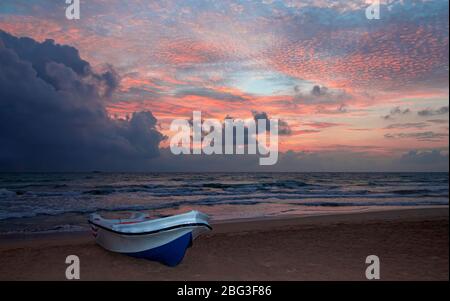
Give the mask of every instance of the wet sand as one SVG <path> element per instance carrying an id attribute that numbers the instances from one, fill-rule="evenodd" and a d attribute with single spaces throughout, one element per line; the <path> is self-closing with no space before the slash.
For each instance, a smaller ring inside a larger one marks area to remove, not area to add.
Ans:
<path id="1" fill-rule="evenodd" d="M 214 230 L 196 240 L 187 253 L 182 263 L 176 267 L 167 267 L 157 263 L 108 252 L 95 244 L 90 234 L 86 232 L 12 236 L 0 236 L 0 280 L 65 280 L 66 256 L 74 254 L 79 256 L 81 263 L 81 280 L 365 280 L 366 256 L 374 254 L 381 259 L 381 280 L 449 280 L 449 208 L 434 208 L 410 209 L 335 215 L 240 221 L 231 221 L 213 225 Z"/>

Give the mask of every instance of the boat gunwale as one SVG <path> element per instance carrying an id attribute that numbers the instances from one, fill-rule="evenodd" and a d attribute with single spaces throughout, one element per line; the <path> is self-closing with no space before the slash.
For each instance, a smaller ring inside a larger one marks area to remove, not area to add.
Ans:
<path id="1" fill-rule="evenodd" d="M 154 234 L 175 229 L 187 227 L 199 227 L 201 226 L 206 227 L 210 230 L 212 230 L 212 228 L 209 224 L 205 223 L 190 223 L 180 224 L 155 230 L 143 232 L 125 232 L 114 230 L 105 226 L 92 222 L 94 221 L 88 220 L 88 223 L 102 229 L 116 234 L 133 236 L 146 235 Z"/>

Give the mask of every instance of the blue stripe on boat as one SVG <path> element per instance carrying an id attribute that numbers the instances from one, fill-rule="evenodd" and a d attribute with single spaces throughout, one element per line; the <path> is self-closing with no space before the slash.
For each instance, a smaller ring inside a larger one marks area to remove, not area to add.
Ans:
<path id="1" fill-rule="evenodd" d="M 191 246 L 192 242 L 192 236 L 191 232 L 186 234 L 164 245 L 151 249 L 144 251 L 133 253 L 124 253 L 130 256 L 138 258 L 143 258 L 160 262 L 169 266 L 175 266 L 179 264 L 182 260 L 185 254 L 187 248 Z"/>

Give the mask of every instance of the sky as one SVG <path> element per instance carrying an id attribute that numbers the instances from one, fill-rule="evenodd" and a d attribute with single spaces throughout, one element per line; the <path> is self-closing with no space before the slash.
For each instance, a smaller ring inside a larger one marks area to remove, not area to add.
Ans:
<path id="1" fill-rule="evenodd" d="M 370 5 L 366 1 L 310 0 L 207 0 L 159 1 L 81 0 L 81 20 L 67 20 L 65 16 L 66 3 L 62 0 L 0 0 L 0 171 L 47 170 L 232 171 L 448 171 L 449 97 L 449 31 L 448 0 L 381 1 L 380 19 L 367 20 L 365 10 Z M 193 110 L 201 110 L 204 118 L 250 118 L 258 113 L 281 120 L 289 130 L 279 138 L 280 160 L 274 167 L 260 167 L 255 156 L 173 156 L 168 149 L 171 121 L 178 118 L 192 118 Z"/>

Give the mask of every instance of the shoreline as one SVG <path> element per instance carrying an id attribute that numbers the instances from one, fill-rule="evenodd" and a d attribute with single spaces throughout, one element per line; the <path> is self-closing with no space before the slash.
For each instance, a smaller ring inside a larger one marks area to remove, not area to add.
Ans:
<path id="1" fill-rule="evenodd" d="M 168 268 L 158 263 L 134 258 L 106 251 L 95 244 L 90 234 L 85 231 L 0 236 L 0 280 L 64 280 L 65 256 L 75 254 L 81 257 L 82 280 L 357 280 L 364 280 L 365 257 L 373 253 L 380 256 L 382 267 L 382 280 L 448 280 L 448 225 L 449 207 L 437 208 L 433 207 L 374 211 L 306 216 L 218 222 L 212 223 L 213 231 L 197 239 L 180 265 L 174 268 Z"/>
<path id="2" fill-rule="evenodd" d="M 338 219 L 342 218 L 346 219 L 355 215 L 363 216 L 381 212 L 396 212 L 435 209 L 443 209 L 450 210 L 450 205 L 431 205 L 429 206 L 393 206 L 367 207 L 365 210 L 361 209 L 350 211 L 329 212 L 305 214 L 285 214 L 273 216 L 268 216 L 245 218 L 225 219 L 211 220 L 210 223 L 215 230 L 218 225 L 220 230 L 223 225 L 234 224 L 243 224 L 250 225 L 253 223 L 261 223 L 268 222 L 274 225 L 281 223 L 282 224 L 286 222 L 299 223 L 315 220 L 319 221 L 323 219 Z M 35 232 L 29 231 L 5 233 L 0 232 L 0 247 L 4 244 L 6 240 L 40 239 L 41 238 L 45 239 L 52 236 L 59 237 L 59 236 L 63 237 L 90 234 L 90 230 L 87 221 L 86 224 L 76 226 L 85 229 L 79 230 L 74 230 L 60 231 L 56 230 L 44 231 L 37 231 Z"/>

